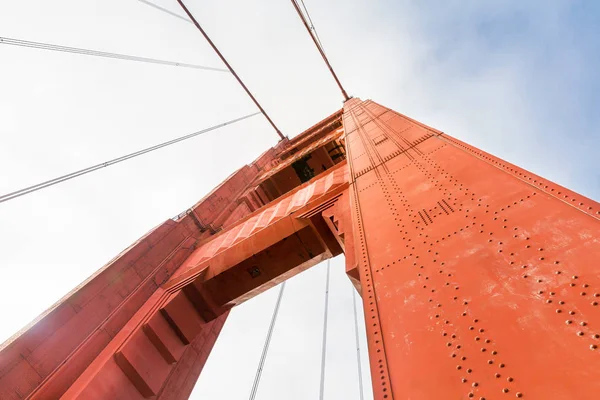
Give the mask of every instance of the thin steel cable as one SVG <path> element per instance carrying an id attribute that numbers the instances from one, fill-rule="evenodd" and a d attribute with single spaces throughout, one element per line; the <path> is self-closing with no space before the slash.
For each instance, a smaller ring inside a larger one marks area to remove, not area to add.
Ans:
<path id="1" fill-rule="evenodd" d="M 356 344 L 357 360 L 358 376 L 359 392 L 359 396 L 360 400 L 364 400 L 362 374 L 360 351 L 359 334 L 356 301 L 355 289 L 352 285 L 351 287 L 353 298 L 353 306 L 354 318 L 355 336 Z"/>
<path id="2" fill-rule="evenodd" d="M 286 282 L 284 281 L 281 286 L 274 310 L 268 332 L 266 337 L 258 367 L 256 373 L 255 378 L 249 399 L 251 400 L 255 400 L 261 378 L 262 373 L 267 355 L 270 344 L 271 339 L 276 322 L 279 310 L 285 287 Z"/>
<path id="3" fill-rule="evenodd" d="M 312 20 L 304 2 L 304 0 L 301 0 L 301 2 L 302 6 L 310 24 L 310 27 L 311 29 L 314 33 L 318 42 L 319 46 L 324 50 L 323 46 L 317 31 Z"/>
<path id="4" fill-rule="evenodd" d="M 236 73 L 220 51 L 212 41 L 204 30 L 189 10 L 185 5 L 182 0 L 177 0 L 178 3 L 207 41 L 223 62 L 234 76 L 238 82 L 242 87 L 271 125 L 275 130 L 282 141 L 285 137 L 277 127 L 260 104 L 246 86 Z"/>
<path id="5" fill-rule="evenodd" d="M 22 196 L 57 184 L 97 170 L 156 150 L 194 137 L 213 130 L 232 124 L 259 114 L 259 111 L 251 114 L 222 123 L 166 142 L 137 151 L 84 169 L 80 170 L 34 185 L 0 196 L 0 203 L 8 201 Z"/>
<path id="6" fill-rule="evenodd" d="M 328 315 L 329 290 L 330 274 L 330 260 L 327 260 L 326 286 L 325 297 L 325 302 L 323 332 L 322 344 L 321 365 L 320 390 L 319 400 L 324 400 L 325 374 L 326 359 L 327 337 Z"/>
<path id="7" fill-rule="evenodd" d="M 296 0 L 291 0 L 292 3 L 304 25 L 314 43 L 326 64 L 338 86 L 341 91 L 345 101 L 349 100 L 349 97 L 333 69 L 328 59 L 320 42 L 311 29 L 307 20 L 301 10 Z"/>
<path id="8" fill-rule="evenodd" d="M 193 22 L 187 18 L 169 10 L 149 1 L 145 0 L 137 0 L 149 6 L 159 10 L 172 16 L 182 20 L 189 23 L 193 24 Z"/>
<path id="9" fill-rule="evenodd" d="M 52 44 L 5 37 L 0 37 L 0 44 L 39 49 L 51 51 L 61 52 L 84 55 L 116 59 L 148 63 L 180 67 L 197 69 L 220 72 L 229 72 L 228 70 L 221 68 L 210 67 L 193 64 L 136 56 L 93 50 Z"/>

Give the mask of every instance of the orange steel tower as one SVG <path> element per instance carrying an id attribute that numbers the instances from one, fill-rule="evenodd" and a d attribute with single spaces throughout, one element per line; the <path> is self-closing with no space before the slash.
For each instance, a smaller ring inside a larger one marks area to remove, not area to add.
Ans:
<path id="1" fill-rule="evenodd" d="M 366 323 L 374 399 L 596 399 L 600 398 L 600 204 L 579 195 L 374 102 L 354 98 L 345 102 L 344 107 L 293 139 L 286 139 L 234 174 L 193 207 L 152 230 L 6 343 L 0 353 L 0 399 L 187 399 L 232 307 L 328 258 L 345 253 L 347 274 L 361 296 Z"/>

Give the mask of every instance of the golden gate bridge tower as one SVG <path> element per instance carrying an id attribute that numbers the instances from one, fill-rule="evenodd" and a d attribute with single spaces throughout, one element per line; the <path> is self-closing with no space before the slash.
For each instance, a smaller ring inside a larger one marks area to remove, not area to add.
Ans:
<path id="1" fill-rule="evenodd" d="M 374 399 L 598 399 L 600 393 L 600 204 L 371 100 L 346 97 L 343 107 L 291 139 L 285 138 L 250 164 L 243 166 L 201 200 L 175 218 L 167 220 L 134 243 L 8 342 L 0 352 L 0 399 L 187 399 L 232 308 L 331 257 L 344 254 L 347 277 L 362 298 Z"/>

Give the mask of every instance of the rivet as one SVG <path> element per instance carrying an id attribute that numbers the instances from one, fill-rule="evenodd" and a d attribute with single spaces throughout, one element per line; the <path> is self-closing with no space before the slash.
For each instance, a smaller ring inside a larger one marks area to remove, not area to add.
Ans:
<path id="1" fill-rule="evenodd" d="M 523 396 L 521 392 L 517 392 L 516 395 L 516 397 L 521 398 Z"/>
<path id="2" fill-rule="evenodd" d="M 462 369 L 463 368 L 459 365 L 457 365 L 456 368 L 458 370 Z"/>
<path id="3" fill-rule="evenodd" d="M 488 360 L 488 364 L 491 364 L 489 365 L 493 364 L 493 360 Z"/>
<path id="4" fill-rule="evenodd" d="M 506 365 L 502 363 L 500 364 L 499 365 L 500 368 L 504 368 L 505 366 Z"/>
<path id="5" fill-rule="evenodd" d="M 583 321 L 581 322 L 580 323 L 581 326 L 586 326 L 587 324 L 587 322 Z"/>
<path id="6" fill-rule="evenodd" d="M 512 382 L 514 379 L 512 377 L 508 377 L 507 380 L 508 382 Z"/>
<path id="7" fill-rule="evenodd" d="M 593 338 L 597 339 L 600 338 L 600 334 L 595 334 L 594 333 Z"/>
<path id="8" fill-rule="evenodd" d="M 585 334 L 581 331 L 578 331 L 577 334 L 578 336 L 582 336 Z"/>
<path id="9" fill-rule="evenodd" d="M 462 378 L 461 381 L 462 383 L 466 383 L 467 381 L 467 379 L 466 378 Z"/>
<path id="10" fill-rule="evenodd" d="M 500 378 L 502 376 L 498 373 L 494 373 L 496 374 L 494 375 L 496 378 Z"/>
<path id="11" fill-rule="evenodd" d="M 477 382 L 473 382 L 472 385 L 473 387 L 477 387 L 479 384 Z"/>
<path id="12" fill-rule="evenodd" d="M 556 313 L 560 313 L 563 311 L 560 309 L 556 309 Z"/>
<path id="13" fill-rule="evenodd" d="M 565 302 L 561 300 L 560 302 L 559 300 L 559 304 L 561 305 L 564 305 L 565 303 Z"/>
<path id="14" fill-rule="evenodd" d="M 508 393 L 509 391 L 509 389 L 507 388 L 503 388 L 502 391 L 504 393 Z"/>
<path id="15" fill-rule="evenodd" d="M 575 315 L 575 312 L 573 311 L 569 311 L 569 315 Z"/>
<path id="16" fill-rule="evenodd" d="M 493 352 L 492 350 L 492 355 L 497 355 L 497 351 L 495 349 Z"/>
<path id="17" fill-rule="evenodd" d="M 472 371 L 473 370 L 469 368 L 468 370 L 467 368 L 467 373 L 471 373 Z"/>
<path id="18" fill-rule="evenodd" d="M 591 346 L 590 344 L 590 348 L 591 350 L 595 350 L 597 349 L 597 345 L 596 344 L 592 344 Z"/>
<path id="19" fill-rule="evenodd" d="M 490 339 L 486 339 L 485 342 L 485 343 L 489 343 L 492 341 Z"/>
<path id="20" fill-rule="evenodd" d="M 564 322 L 568 325 L 569 325 L 573 322 L 571 320 L 567 320 Z"/>

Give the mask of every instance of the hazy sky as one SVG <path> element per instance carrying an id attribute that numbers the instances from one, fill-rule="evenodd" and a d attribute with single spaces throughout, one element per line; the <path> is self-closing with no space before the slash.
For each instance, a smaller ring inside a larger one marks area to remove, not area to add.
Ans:
<path id="1" fill-rule="evenodd" d="M 441 1 L 305 0 L 328 54 L 348 92 L 363 99 L 370 98 L 592 198 L 600 200 L 599 72 L 600 68 L 599 2 L 570 1 Z M 0 193 L 4 193 L 255 111 L 254 106 L 229 74 L 96 58 L 0 45 Z M 155 225 L 189 207 L 233 171 L 276 143 L 278 137 L 262 117 L 258 116 L 241 123 L 34 194 L 0 205 L 0 341 L 4 340 Z M 341 97 L 288 0 L 188 0 L 187 4 L 287 136 L 293 136 L 341 107 Z M 194 27 L 134 0 L 32 0 L 25 2 L 0 2 L 0 36 L 216 66 L 221 65 Z M 257 399 L 316 399 L 318 394 L 325 268 L 321 264 L 289 282 Z M 276 295 L 272 290 L 234 310 L 191 398 L 235 400 L 248 397 Z M 358 399 L 350 285 L 343 275 L 342 258 L 333 261 L 326 394 L 327 400 Z M 162 0 L 157 3 L 178 12 L 176 0 Z"/>

